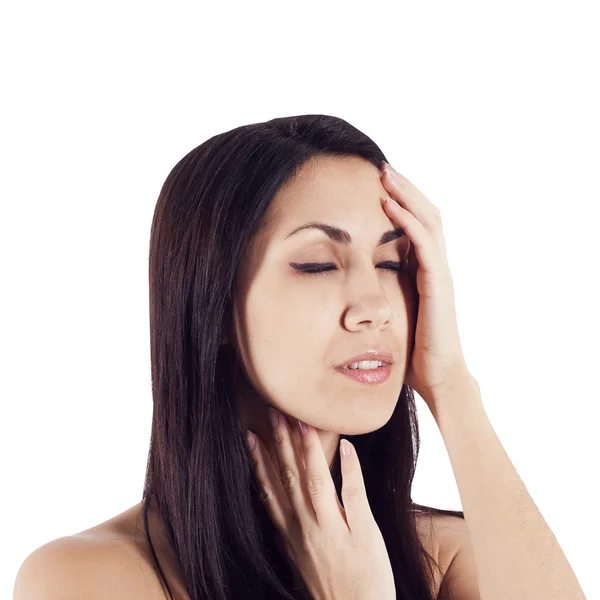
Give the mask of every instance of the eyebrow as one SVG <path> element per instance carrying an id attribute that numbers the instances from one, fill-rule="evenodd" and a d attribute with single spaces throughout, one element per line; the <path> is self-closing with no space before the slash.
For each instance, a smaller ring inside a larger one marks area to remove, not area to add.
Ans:
<path id="1" fill-rule="evenodd" d="M 348 231 L 335 226 L 316 221 L 312 221 L 295 229 L 287 235 L 285 239 L 287 239 L 291 236 L 300 231 L 306 229 L 314 228 L 322 231 L 334 242 L 345 245 L 350 245 L 352 242 L 352 238 Z M 405 231 L 401 228 L 397 228 L 383 233 L 378 242 L 377 245 L 378 246 L 388 243 L 405 235 Z"/>

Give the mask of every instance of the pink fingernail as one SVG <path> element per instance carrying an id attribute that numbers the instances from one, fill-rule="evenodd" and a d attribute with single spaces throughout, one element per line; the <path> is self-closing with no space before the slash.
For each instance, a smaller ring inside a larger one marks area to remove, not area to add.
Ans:
<path id="1" fill-rule="evenodd" d="M 351 446 L 349 442 L 346 439 L 342 438 L 340 443 L 341 445 L 341 452 L 343 456 L 349 456 L 351 452 Z"/>
<path id="2" fill-rule="evenodd" d="M 274 429 L 279 423 L 279 415 L 278 411 L 269 406 L 268 411 L 268 416 L 271 424 Z"/>
<path id="3" fill-rule="evenodd" d="M 400 175 L 393 167 L 389 166 L 387 170 L 388 173 L 393 180 L 396 181 L 400 182 L 401 180 Z"/>
<path id="4" fill-rule="evenodd" d="M 307 425 L 299 419 L 297 420 L 300 431 L 302 435 L 305 435 L 307 431 Z"/>

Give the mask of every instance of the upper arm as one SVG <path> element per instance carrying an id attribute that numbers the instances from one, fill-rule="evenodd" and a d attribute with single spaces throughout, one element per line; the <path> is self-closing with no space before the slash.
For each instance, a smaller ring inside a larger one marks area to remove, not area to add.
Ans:
<path id="1" fill-rule="evenodd" d="M 451 559 L 447 568 L 441 584 L 438 600 L 480 600 L 480 596 L 473 552 L 468 532 L 466 521 L 459 517 L 450 517 L 449 525 L 444 529 L 440 539 L 451 552 Z"/>

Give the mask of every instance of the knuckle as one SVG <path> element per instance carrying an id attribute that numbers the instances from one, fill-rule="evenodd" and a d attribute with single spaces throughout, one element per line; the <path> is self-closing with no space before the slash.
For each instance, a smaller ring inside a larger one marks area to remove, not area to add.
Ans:
<path id="1" fill-rule="evenodd" d="M 344 489 L 344 505 L 350 505 L 354 506 L 361 502 L 363 494 L 361 489 L 355 486 L 349 486 Z"/>
<path id="2" fill-rule="evenodd" d="M 333 535 L 327 535 L 324 539 L 323 543 L 328 552 L 335 552 L 339 550 L 339 541 L 337 537 Z"/>
<path id="3" fill-rule="evenodd" d="M 307 477 L 307 488 L 311 496 L 320 496 L 324 489 L 324 482 L 322 477 L 317 475 L 312 475 Z"/>
<path id="4" fill-rule="evenodd" d="M 273 439 L 276 445 L 281 446 L 285 442 L 286 438 L 284 434 L 281 431 L 277 430 L 273 432 Z"/>
<path id="5" fill-rule="evenodd" d="M 291 468 L 287 467 L 282 469 L 280 474 L 282 486 L 286 492 L 292 490 L 296 484 L 298 478 L 294 471 Z"/>
<path id="6" fill-rule="evenodd" d="M 259 498 L 262 503 L 267 506 L 271 506 L 273 502 L 273 495 L 272 491 L 268 488 L 265 487 L 261 487 L 259 491 Z"/>

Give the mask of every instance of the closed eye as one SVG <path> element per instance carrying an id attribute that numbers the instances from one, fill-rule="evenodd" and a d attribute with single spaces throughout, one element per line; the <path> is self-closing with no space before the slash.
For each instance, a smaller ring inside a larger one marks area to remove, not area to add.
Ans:
<path id="1" fill-rule="evenodd" d="M 293 268 L 307 275 L 323 275 L 330 271 L 337 270 L 335 263 L 306 263 L 302 264 L 296 263 L 289 263 Z M 383 261 L 376 266 L 396 272 L 404 272 L 404 268 L 403 263 L 391 261 Z"/>

